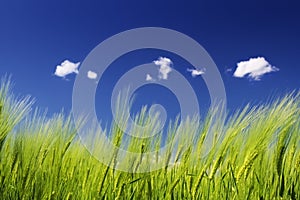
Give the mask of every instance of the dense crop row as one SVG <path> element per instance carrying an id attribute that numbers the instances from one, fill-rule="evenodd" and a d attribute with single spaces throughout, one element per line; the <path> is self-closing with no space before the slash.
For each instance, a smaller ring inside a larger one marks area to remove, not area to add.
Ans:
<path id="1" fill-rule="evenodd" d="M 165 168 L 147 173 L 131 173 L 119 171 L 102 164 L 85 149 L 76 136 L 76 131 L 70 117 L 59 114 L 49 118 L 39 111 L 31 111 L 31 101 L 27 98 L 16 98 L 10 91 L 9 82 L 5 81 L 1 84 L 0 95 L 0 199 L 148 199 L 300 199 L 300 112 L 299 108 L 300 100 L 299 94 L 294 93 L 268 103 L 255 107 L 248 106 L 233 115 L 227 116 L 225 120 L 216 118 L 214 108 L 209 113 L 203 121 L 196 117 L 187 120 L 181 125 L 175 122 L 170 125 L 169 135 L 180 134 L 181 138 L 178 144 L 171 145 L 164 158 Z M 145 140 L 134 139 L 127 141 L 126 148 L 131 151 L 143 153 L 151 149 L 160 147 L 161 138 L 156 138 L 156 142 Z M 123 133 L 118 127 L 114 126 L 108 132 L 116 146 L 122 146 Z M 223 135 L 222 140 L 214 140 L 211 150 L 206 154 L 207 144 L 204 139 L 208 131 L 213 131 L 216 137 Z M 142 166 L 143 154 L 136 160 L 126 161 L 137 171 Z M 141 124 L 147 121 L 146 108 L 135 118 L 136 122 Z M 112 161 L 119 157 L 118 152 L 114 152 Z M 158 162 L 159 157 L 147 162 Z M 169 137 L 169 142 L 172 142 L 173 137 Z M 187 135 L 192 138 L 183 138 Z"/>

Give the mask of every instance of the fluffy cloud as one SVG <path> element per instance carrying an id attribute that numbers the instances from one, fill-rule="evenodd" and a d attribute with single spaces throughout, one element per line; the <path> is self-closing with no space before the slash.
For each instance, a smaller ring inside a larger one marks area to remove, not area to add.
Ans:
<path id="1" fill-rule="evenodd" d="M 88 71 L 87 73 L 87 77 L 90 79 L 96 79 L 97 77 L 97 73 L 96 73 L 92 71 Z"/>
<path id="2" fill-rule="evenodd" d="M 187 69 L 188 72 L 191 72 L 191 75 L 194 77 L 205 74 L 205 70 L 203 69 L 204 70 L 194 69 Z"/>
<path id="3" fill-rule="evenodd" d="M 153 81 L 154 80 L 150 74 L 147 74 L 146 77 L 146 81 Z"/>
<path id="4" fill-rule="evenodd" d="M 76 63 L 73 63 L 68 60 L 65 60 L 65 61 L 61 63 L 61 65 L 56 66 L 55 75 L 60 77 L 64 77 L 68 75 L 73 73 L 78 74 L 78 68 L 80 64 L 80 62 Z"/>
<path id="5" fill-rule="evenodd" d="M 167 80 L 168 78 L 168 74 L 172 71 L 171 64 L 172 66 L 172 62 L 169 58 L 163 57 L 159 57 L 159 59 L 154 61 L 154 64 L 158 66 L 159 66 L 159 79 L 162 79 Z"/>
<path id="6" fill-rule="evenodd" d="M 252 79 L 257 81 L 261 80 L 261 77 L 267 73 L 269 73 L 279 71 L 279 69 L 273 66 L 266 61 L 264 57 L 260 57 L 256 58 L 252 58 L 247 61 L 238 62 L 237 67 L 233 75 L 235 77 L 241 78 L 246 77 L 248 77 Z"/>

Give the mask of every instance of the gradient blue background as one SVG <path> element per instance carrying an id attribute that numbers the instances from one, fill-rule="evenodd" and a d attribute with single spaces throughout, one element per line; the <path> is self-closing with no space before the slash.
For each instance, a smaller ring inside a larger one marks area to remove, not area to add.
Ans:
<path id="1" fill-rule="evenodd" d="M 66 59 L 76 62 L 81 62 L 95 46 L 109 37 L 122 31 L 134 28 L 152 26 L 170 28 L 181 32 L 195 39 L 206 49 L 216 63 L 223 78 L 228 98 L 228 109 L 233 110 L 244 105 L 249 102 L 263 102 L 273 95 L 281 95 L 300 88 L 300 69 L 299 65 L 300 45 L 300 4 L 297 0 L 285 1 L 210 1 L 206 0 L 188 1 L 159 1 L 155 0 L 123 1 L 119 0 L 101 1 L 60 1 L 56 0 L 40 1 L 27 0 L 29 1 L 0 1 L 0 75 L 11 74 L 15 84 L 14 93 L 24 95 L 31 94 L 36 100 L 36 105 L 43 108 L 48 108 L 49 113 L 60 112 L 63 108 L 67 112 L 71 111 L 72 92 L 75 75 L 68 76 L 68 82 L 54 75 L 55 67 Z M 205 111 L 209 105 L 208 93 L 201 77 L 193 78 L 185 71 L 187 67 L 186 62 L 167 52 L 155 51 L 137 52 L 132 56 L 128 56 L 116 61 L 99 85 L 107 95 L 101 95 L 101 88 L 97 94 L 98 107 L 101 111 L 101 106 L 107 107 L 109 92 L 116 80 L 127 70 L 136 65 L 152 61 L 160 56 L 170 57 L 174 63 L 174 68 L 182 71 L 191 82 L 201 98 L 200 104 Z M 261 81 L 251 81 L 247 79 L 240 79 L 232 77 L 232 72 L 225 72 L 230 68 L 235 69 L 237 62 L 261 55 L 281 71 L 269 74 L 263 77 Z M 154 87 L 141 89 L 137 94 L 137 107 L 146 103 L 156 102 L 164 103 L 169 106 L 171 111 L 176 111 L 176 99 L 165 101 L 172 96 L 164 92 L 165 96 L 158 95 L 161 88 Z M 109 115 L 104 108 L 104 115 Z"/>

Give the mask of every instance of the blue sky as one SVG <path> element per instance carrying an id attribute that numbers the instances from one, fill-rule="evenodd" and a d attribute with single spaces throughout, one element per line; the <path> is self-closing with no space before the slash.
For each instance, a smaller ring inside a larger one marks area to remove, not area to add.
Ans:
<path id="1" fill-rule="evenodd" d="M 120 32 L 130 29 L 142 27 L 162 27 L 175 30 L 183 33 L 194 39 L 205 48 L 217 65 L 223 79 L 227 95 L 228 108 L 233 110 L 244 105 L 249 102 L 261 102 L 273 95 L 280 95 L 293 90 L 298 90 L 300 86 L 300 68 L 299 64 L 300 46 L 300 4 L 297 0 L 285 1 L 204 1 L 200 0 L 194 1 L 120 1 L 115 0 L 109 1 L 59 1 L 55 0 L 47 1 L 0 1 L 0 75 L 10 74 L 14 83 L 14 93 L 24 95 L 31 94 L 36 100 L 36 105 L 43 108 L 48 108 L 50 114 L 64 109 L 67 113 L 71 110 L 72 100 L 72 91 L 76 73 L 67 75 L 64 79 L 55 75 L 56 67 L 66 60 L 76 63 L 81 63 L 93 48 L 106 39 Z M 169 52 L 158 50 L 141 50 L 125 56 L 115 61 L 111 68 L 99 83 L 96 98 L 98 103 L 95 107 L 105 109 L 109 99 L 109 93 L 120 76 L 132 67 L 141 64 L 154 61 L 162 57 L 171 59 L 173 68 L 179 70 L 189 80 L 200 97 L 200 109 L 206 109 L 209 105 L 208 93 L 201 76 L 192 77 L 186 68 L 192 68 L 188 63 Z M 178 111 L 176 99 L 164 89 L 157 86 L 149 87 L 137 92 L 137 106 L 153 102 L 165 104 L 173 112 Z M 267 62 L 266 68 L 261 68 L 255 72 L 271 69 L 272 72 L 258 76 L 246 71 L 256 66 L 255 57 Z M 239 72 L 234 77 L 239 62 L 241 65 Z M 250 63 L 240 63 L 254 58 Z"/>

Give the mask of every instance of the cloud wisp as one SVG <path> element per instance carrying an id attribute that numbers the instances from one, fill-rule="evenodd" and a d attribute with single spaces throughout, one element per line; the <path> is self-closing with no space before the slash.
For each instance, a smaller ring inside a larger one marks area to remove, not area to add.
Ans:
<path id="1" fill-rule="evenodd" d="M 171 60 L 169 58 L 163 57 L 159 57 L 159 58 L 160 59 L 153 61 L 155 65 L 159 66 L 159 73 L 158 78 L 160 79 L 167 80 L 168 78 L 169 73 L 173 70 L 172 69 L 171 65 L 173 64 Z"/>
<path id="2" fill-rule="evenodd" d="M 200 76 L 201 75 L 205 74 L 205 69 L 189 69 L 188 67 L 187 71 L 191 73 L 192 77 Z"/>
<path id="3" fill-rule="evenodd" d="M 150 74 L 146 74 L 146 81 L 155 81 L 153 78 Z"/>
<path id="4" fill-rule="evenodd" d="M 247 61 L 242 61 L 238 63 L 237 62 L 237 67 L 233 75 L 233 76 L 238 78 L 242 78 L 246 77 L 252 79 L 256 81 L 260 81 L 262 77 L 263 76 L 268 73 L 279 71 L 279 69 L 273 66 L 263 57 L 259 57 L 255 58 L 251 58 Z"/>
<path id="5" fill-rule="evenodd" d="M 88 71 L 87 73 L 87 77 L 90 79 L 96 79 L 98 75 L 97 74 L 97 73 L 92 71 Z"/>
<path id="6" fill-rule="evenodd" d="M 63 78 L 68 75 L 73 73 L 77 74 L 79 73 L 78 68 L 80 64 L 80 62 L 74 63 L 68 60 L 66 60 L 61 63 L 61 64 L 56 66 L 56 69 L 54 74 L 59 77 L 63 77 Z"/>

